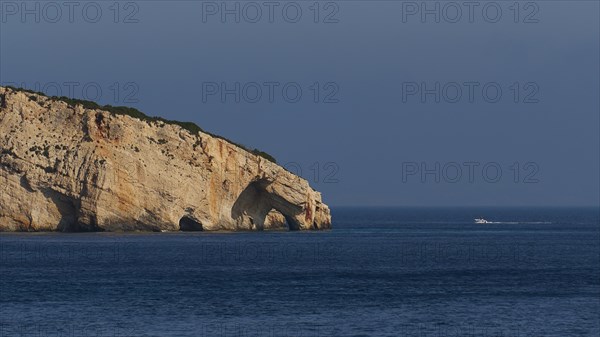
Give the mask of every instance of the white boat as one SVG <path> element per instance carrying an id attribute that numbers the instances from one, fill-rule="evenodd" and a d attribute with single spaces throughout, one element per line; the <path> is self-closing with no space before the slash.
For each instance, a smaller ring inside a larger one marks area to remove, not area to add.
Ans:
<path id="1" fill-rule="evenodd" d="M 490 223 L 490 222 L 482 218 L 478 218 L 474 219 L 475 223 L 478 224 L 485 224 Z"/>

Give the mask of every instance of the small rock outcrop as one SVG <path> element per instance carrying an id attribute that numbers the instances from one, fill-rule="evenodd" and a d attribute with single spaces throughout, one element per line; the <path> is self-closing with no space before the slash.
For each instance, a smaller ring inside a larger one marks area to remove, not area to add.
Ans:
<path id="1" fill-rule="evenodd" d="M 272 161 L 221 138 L 200 131 L 194 132 L 169 121 L 141 119 L 100 109 L 92 109 L 60 99 L 0 86 L 0 231 L 193 231 L 289 229 L 294 230 L 328 229 L 331 225 L 330 210 L 321 200 L 321 194 L 310 187 L 307 181 L 289 172 Z"/>

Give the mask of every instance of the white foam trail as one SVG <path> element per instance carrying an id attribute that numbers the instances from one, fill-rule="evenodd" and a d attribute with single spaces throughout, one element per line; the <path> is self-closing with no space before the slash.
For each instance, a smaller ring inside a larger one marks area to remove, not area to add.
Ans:
<path id="1" fill-rule="evenodd" d="M 552 224 L 552 222 L 511 222 L 495 221 L 491 221 L 487 223 L 490 224 Z"/>

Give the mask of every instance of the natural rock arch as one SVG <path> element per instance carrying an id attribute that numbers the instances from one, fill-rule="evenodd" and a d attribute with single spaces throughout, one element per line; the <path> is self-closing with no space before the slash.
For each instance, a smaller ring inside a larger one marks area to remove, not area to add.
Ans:
<path id="1" fill-rule="evenodd" d="M 273 208 L 267 214 L 265 218 L 264 225 L 264 230 L 278 230 L 289 229 L 289 225 L 284 215 L 280 212 Z"/>
<path id="2" fill-rule="evenodd" d="M 288 229 L 293 231 L 300 229 L 300 223 L 295 219 L 296 215 L 302 213 L 302 208 L 287 201 L 280 196 L 268 191 L 269 181 L 265 180 L 257 180 L 250 183 L 241 193 L 235 202 L 232 208 L 232 218 L 236 220 L 237 225 L 240 229 L 257 230 L 265 230 L 265 217 L 273 210 L 282 214 L 285 219 Z"/>

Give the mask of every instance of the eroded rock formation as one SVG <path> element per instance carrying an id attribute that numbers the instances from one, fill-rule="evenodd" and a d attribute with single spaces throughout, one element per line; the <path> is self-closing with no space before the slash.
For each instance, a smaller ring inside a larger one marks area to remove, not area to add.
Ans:
<path id="1" fill-rule="evenodd" d="M 101 110 L 86 108 L 36 94 L 0 87 L 0 231 L 108 231 L 249 230 L 276 229 L 286 226 L 292 230 L 325 229 L 331 226 L 330 210 L 321 200 L 321 195 L 310 187 L 307 181 L 291 173 L 274 163 L 224 140 L 202 132 L 191 132 L 179 126 L 159 121 L 146 121 Z"/>

